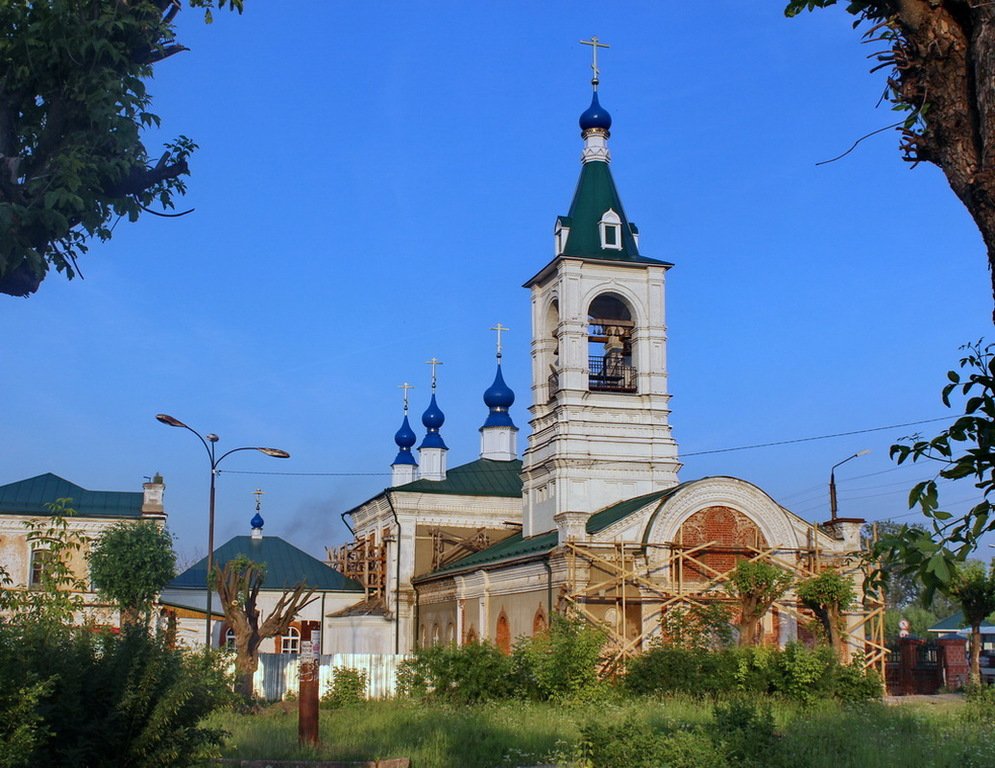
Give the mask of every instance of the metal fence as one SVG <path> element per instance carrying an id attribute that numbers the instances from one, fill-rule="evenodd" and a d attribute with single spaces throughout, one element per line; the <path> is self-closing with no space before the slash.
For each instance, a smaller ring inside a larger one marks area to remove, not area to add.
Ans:
<path id="1" fill-rule="evenodd" d="M 365 671 L 367 678 L 366 698 L 375 699 L 392 697 L 396 691 L 397 669 L 399 663 L 409 657 L 404 655 L 370 654 L 335 654 L 321 656 L 319 664 L 319 697 L 331 690 L 335 668 L 348 668 Z M 269 701 L 280 700 L 289 692 L 296 694 L 299 686 L 298 669 L 298 656 L 294 654 L 260 654 L 258 667 L 253 679 L 254 690 L 256 695 Z"/>

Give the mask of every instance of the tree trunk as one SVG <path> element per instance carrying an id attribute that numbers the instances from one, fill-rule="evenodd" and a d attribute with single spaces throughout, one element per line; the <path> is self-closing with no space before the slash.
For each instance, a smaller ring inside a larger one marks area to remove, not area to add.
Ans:
<path id="1" fill-rule="evenodd" d="M 236 690 L 246 701 L 250 701 L 254 697 L 253 682 L 253 678 L 258 666 L 258 649 L 251 651 L 247 649 L 245 654 L 242 653 L 240 648 L 236 658 Z"/>

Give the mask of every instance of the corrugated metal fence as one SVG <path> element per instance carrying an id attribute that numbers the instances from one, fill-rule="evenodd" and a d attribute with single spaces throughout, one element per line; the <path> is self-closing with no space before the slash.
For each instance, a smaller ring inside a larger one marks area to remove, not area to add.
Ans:
<path id="1" fill-rule="evenodd" d="M 396 675 L 398 663 L 409 657 L 404 655 L 366 654 L 321 655 L 319 665 L 319 697 L 331 689 L 334 668 L 349 668 L 365 671 L 367 676 L 367 698 L 385 698 L 393 696 L 396 690 Z M 288 691 L 297 693 L 299 684 L 298 675 L 298 656 L 294 654 L 260 654 L 259 665 L 253 679 L 255 695 L 270 701 L 282 699 Z"/>

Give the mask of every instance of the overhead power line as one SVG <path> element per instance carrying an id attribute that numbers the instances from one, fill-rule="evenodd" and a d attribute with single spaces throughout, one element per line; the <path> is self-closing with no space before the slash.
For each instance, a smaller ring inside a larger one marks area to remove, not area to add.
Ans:
<path id="1" fill-rule="evenodd" d="M 941 421 L 948 421 L 951 417 L 943 417 L 851 431 L 785 440 L 760 443 L 734 447 L 682 453 L 683 457 L 714 454 L 794 444 L 835 438 L 888 430 Z"/>

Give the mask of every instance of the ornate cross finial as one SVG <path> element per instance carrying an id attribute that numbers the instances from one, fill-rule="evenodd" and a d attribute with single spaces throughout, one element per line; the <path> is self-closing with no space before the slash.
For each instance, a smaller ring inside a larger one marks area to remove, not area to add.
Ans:
<path id="1" fill-rule="evenodd" d="M 591 40 L 584 40 L 578 41 L 582 44 L 588 45 L 592 47 L 593 62 L 592 63 L 593 77 L 591 82 L 596 92 L 599 82 L 599 70 L 597 62 L 597 52 L 598 48 L 610 48 L 608 44 L 601 43 L 596 35 L 592 35 Z"/>
<path id="2" fill-rule="evenodd" d="M 489 329 L 497 332 L 497 358 L 500 362 L 502 356 L 501 333 L 510 330 L 510 328 L 504 326 L 499 322 L 494 326 Z"/>
<path id="3" fill-rule="evenodd" d="M 409 401 L 408 392 L 409 390 L 414 388 L 414 385 L 404 382 L 403 384 L 398 386 L 403 390 L 403 401 L 404 415 L 406 416 L 408 413 L 408 399 Z"/>
<path id="4" fill-rule="evenodd" d="M 261 509 L 261 497 L 266 493 L 262 490 L 257 488 L 253 493 L 256 498 L 256 510 L 258 513 Z"/>
<path id="5" fill-rule="evenodd" d="M 437 366 L 442 365 L 443 362 L 434 357 L 425 363 L 432 366 L 432 382 L 431 387 L 434 394 L 436 389 L 437 371 Z"/>

